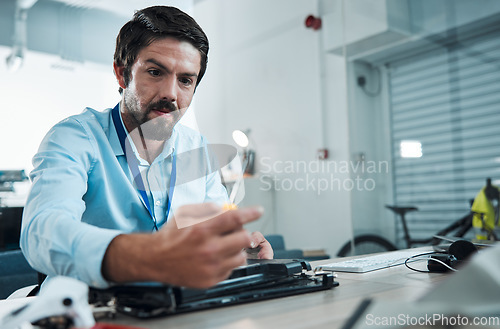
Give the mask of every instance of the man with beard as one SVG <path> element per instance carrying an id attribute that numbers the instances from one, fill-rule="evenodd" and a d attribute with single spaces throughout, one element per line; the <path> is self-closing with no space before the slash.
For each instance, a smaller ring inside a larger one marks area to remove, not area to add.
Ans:
<path id="1" fill-rule="evenodd" d="M 175 8 L 156 5 L 136 12 L 132 20 L 124 25 L 118 34 L 113 65 L 122 99 L 115 107 L 101 112 L 88 108 L 83 113 L 65 119 L 50 130 L 33 159 L 34 169 L 31 174 L 33 184 L 24 212 L 20 245 L 32 268 L 49 276 L 63 275 L 75 277 L 94 287 L 106 287 L 115 282 L 154 281 L 197 288 L 206 288 L 226 278 L 235 266 L 244 265 L 246 258 L 245 249 L 260 247 L 259 258 L 273 258 L 273 250 L 260 232 L 247 233 L 242 226 L 262 215 L 260 207 L 223 211 L 222 205 L 227 201 L 227 193 L 216 170 L 205 170 L 205 175 L 179 185 L 179 177 L 198 165 L 191 160 L 181 163 L 180 156 L 196 149 L 207 150 L 207 143 L 200 134 L 177 123 L 186 111 L 206 69 L 209 39 L 190 16 Z"/>

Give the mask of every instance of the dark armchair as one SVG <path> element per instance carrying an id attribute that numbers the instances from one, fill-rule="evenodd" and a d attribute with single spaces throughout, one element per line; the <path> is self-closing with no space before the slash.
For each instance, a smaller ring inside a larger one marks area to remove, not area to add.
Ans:
<path id="1" fill-rule="evenodd" d="M 38 274 L 28 263 L 20 249 L 16 250 L 6 251 L 0 252 L 0 299 L 5 299 L 12 293 L 18 289 L 28 286 L 38 284 Z"/>

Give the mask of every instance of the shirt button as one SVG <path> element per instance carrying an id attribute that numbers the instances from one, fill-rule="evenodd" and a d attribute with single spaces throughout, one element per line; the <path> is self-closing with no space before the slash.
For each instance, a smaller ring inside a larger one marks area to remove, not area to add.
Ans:
<path id="1" fill-rule="evenodd" d="M 157 206 L 160 206 L 161 204 L 161 202 L 159 200 L 155 202 L 156 207 Z"/>

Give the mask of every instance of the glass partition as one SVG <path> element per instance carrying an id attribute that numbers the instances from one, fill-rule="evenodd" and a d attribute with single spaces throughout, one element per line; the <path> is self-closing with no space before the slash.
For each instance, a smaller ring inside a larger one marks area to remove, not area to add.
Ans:
<path id="1" fill-rule="evenodd" d="M 486 0 L 452 1 L 423 1 L 419 0 L 389 1 L 343 1 L 345 12 L 345 46 L 348 71 L 350 146 L 352 161 L 371 169 L 361 174 L 374 180 L 373 191 L 355 189 L 352 194 L 352 212 L 354 235 L 370 235 L 382 238 L 396 247 L 401 248 L 431 243 L 433 235 L 444 235 L 443 229 L 455 222 L 467 239 L 480 237 L 478 225 L 472 230 L 470 216 L 472 201 L 488 181 L 495 185 L 500 183 L 500 52 L 500 3 Z M 359 243 L 357 253 L 379 251 L 375 246 Z M 498 201 L 498 189 L 492 188 L 497 193 L 488 199 L 495 208 Z M 407 222 L 406 231 L 403 219 Z"/>

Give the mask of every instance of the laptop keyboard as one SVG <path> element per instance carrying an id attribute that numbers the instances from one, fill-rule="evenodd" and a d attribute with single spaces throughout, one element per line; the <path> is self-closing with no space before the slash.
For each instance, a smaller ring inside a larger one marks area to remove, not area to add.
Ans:
<path id="1" fill-rule="evenodd" d="M 420 253 L 415 251 L 407 250 L 397 251 L 376 255 L 369 256 L 337 262 L 322 265 L 317 267 L 316 270 L 347 272 L 362 273 L 380 269 L 404 264 L 405 260 Z"/>

